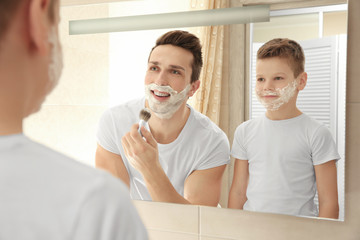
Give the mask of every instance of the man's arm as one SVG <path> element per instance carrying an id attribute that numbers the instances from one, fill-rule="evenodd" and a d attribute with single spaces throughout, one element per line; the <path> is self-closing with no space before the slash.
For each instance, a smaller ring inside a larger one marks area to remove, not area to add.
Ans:
<path id="1" fill-rule="evenodd" d="M 162 170 L 161 175 L 155 174 L 151 177 L 145 179 L 147 187 L 151 196 L 154 201 L 159 201 L 176 203 L 187 204 L 191 204 L 211 206 L 217 206 L 220 198 L 221 186 L 221 178 L 225 169 L 226 165 L 215 167 L 215 168 L 203 170 L 199 170 L 195 171 L 186 179 L 184 189 L 184 197 L 179 194 L 175 189 L 168 178 Z"/>
<path id="2" fill-rule="evenodd" d="M 121 179 L 129 188 L 130 186 L 130 182 L 128 173 L 126 168 L 120 155 L 113 153 L 110 152 L 106 150 L 98 144 L 97 147 L 95 157 L 95 164 L 97 168 L 100 168 L 105 170 L 109 172 L 116 177 Z"/>
<path id="3" fill-rule="evenodd" d="M 249 174 L 249 165 L 247 160 L 243 160 L 235 159 L 234 172 L 233 180 L 232 183 L 229 195 L 228 206 L 228 208 L 243 209 L 244 204 L 247 200 L 246 193 L 248 184 Z"/>
<path id="4" fill-rule="evenodd" d="M 316 178 L 318 194 L 319 204 L 319 217 L 329 218 L 333 218 L 337 219 L 339 214 L 338 198 L 337 185 L 337 173 L 335 159 L 324 164 L 314 165 Z"/>
<path id="5" fill-rule="evenodd" d="M 199 170 L 195 171 L 186 179 L 184 189 L 184 197 L 179 194 L 173 186 L 160 164 L 157 146 L 157 143 L 149 131 L 142 127 L 141 131 L 146 140 L 145 142 L 137 131 L 138 124 L 134 124 L 130 131 L 122 139 L 122 144 L 127 157 L 132 166 L 142 173 L 145 183 L 153 201 L 157 201 L 177 203 L 188 204 L 196 204 L 216 206 L 220 198 L 221 178 L 226 166 L 225 165 L 205 170 Z"/>
<path id="6" fill-rule="evenodd" d="M 191 173 L 189 177 L 185 180 L 184 189 L 184 197 L 179 194 L 175 189 L 166 175 L 162 168 L 157 167 L 156 170 L 152 171 L 150 175 L 144 176 L 147 187 L 153 201 L 172 202 L 172 203 L 191 204 L 213 206 L 217 206 L 219 202 L 221 190 L 221 182 L 223 173 L 227 165 L 225 165 L 205 170 L 197 170 Z"/>
<path id="7" fill-rule="evenodd" d="M 186 179 L 184 189 L 184 196 L 191 204 L 213 206 L 217 206 L 220 199 L 222 178 L 226 165 L 216 167 L 212 168 L 203 170 L 197 170 L 191 173 L 189 177 Z"/>

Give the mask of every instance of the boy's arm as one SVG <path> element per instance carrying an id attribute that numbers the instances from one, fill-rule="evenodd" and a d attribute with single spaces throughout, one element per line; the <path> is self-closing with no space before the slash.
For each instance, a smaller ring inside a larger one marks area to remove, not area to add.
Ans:
<path id="1" fill-rule="evenodd" d="M 246 193 L 248 184 L 249 174 L 249 165 L 247 160 L 245 160 L 235 159 L 234 172 L 233 180 L 232 183 L 229 195 L 228 206 L 228 208 L 243 209 L 244 204 L 247 200 Z"/>
<path id="2" fill-rule="evenodd" d="M 314 165 L 316 178 L 318 194 L 319 204 L 319 217 L 328 218 L 332 218 L 337 219 L 339 214 L 338 198 L 337 185 L 337 172 L 335 160 L 333 160 L 322 164 Z"/>

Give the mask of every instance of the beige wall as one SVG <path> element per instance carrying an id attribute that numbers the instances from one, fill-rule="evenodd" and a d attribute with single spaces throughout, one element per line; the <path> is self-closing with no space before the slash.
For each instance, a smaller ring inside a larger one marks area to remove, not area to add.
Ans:
<path id="1" fill-rule="evenodd" d="M 98 121 L 104 110 L 108 108 L 109 50 L 109 38 L 108 34 L 100 34 L 69 36 L 68 20 L 97 17 L 104 17 L 108 16 L 108 7 L 104 5 L 95 6 L 61 7 L 61 16 L 62 20 L 59 26 L 59 31 L 63 49 L 64 67 L 61 78 L 57 87 L 47 98 L 40 112 L 32 115 L 25 120 L 24 125 L 24 133 L 33 139 L 84 163 L 90 165 L 94 165 L 94 160 L 96 145 L 96 133 Z"/>
<path id="2" fill-rule="evenodd" d="M 345 218 L 344 222 L 306 218 L 272 214 L 266 214 L 228 209 L 160 203 L 142 202 L 135 201 L 136 206 L 148 229 L 151 239 L 199 239 L 203 240 L 258 239 L 294 240 L 298 239 L 335 240 L 360 240 L 360 161 L 358 161 L 360 141 L 360 99 L 360 82 L 358 78 L 360 74 L 360 48 L 359 44 L 360 40 L 360 0 L 349 0 L 349 10 L 348 14 L 349 24 L 348 28 L 347 83 L 346 134 L 346 163 Z"/>
<path id="3" fill-rule="evenodd" d="M 347 33 L 347 29 L 343 29 L 345 28 L 342 26 L 346 26 L 347 18 L 347 13 L 345 12 L 330 12 L 328 13 L 324 13 L 323 20 L 324 18 L 324 24 L 323 37 L 328 36 L 341 34 L 345 34 Z"/>
<path id="4" fill-rule="evenodd" d="M 253 38 L 253 42 L 257 42 L 262 43 L 266 42 L 270 39 L 275 38 L 284 37 L 292 39 L 301 40 L 313 39 L 318 38 L 319 34 L 318 14 L 307 14 L 291 16 L 283 16 L 272 18 L 270 22 L 260 23 L 255 23 L 254 26 Z"/>

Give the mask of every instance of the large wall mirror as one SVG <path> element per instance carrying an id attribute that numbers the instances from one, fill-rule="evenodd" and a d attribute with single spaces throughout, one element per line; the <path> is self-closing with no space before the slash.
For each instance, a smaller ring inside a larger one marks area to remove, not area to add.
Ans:
<path id="1" fill-rule="evenodd" d="M 82 35 L 69 35 L 69 21 L 73 20 L 185 11 L 203 9 L 205 1 L 183 0 L 170 1 L 164 0 L 146 0 L 70 1 L 62 0 L 60 31 L 65 63 L 62 78 L 58 87 L 47 99 L 41 112 L 30 117 L 25 123 L 25 132 L 33 139 L 51 144 L 53 148 L 93 167 L 96 147 L 96 132 L 100 116 L 108 108 L 135 98 L 143 96 L 143 87 L 148 55 L 158 37 L 171 29 L 165 29 Z M 221 113 L 228 112 L 226 116 L 208 116 L 217 120 L 232 142 L 234 128 L 245 120 L 255 117 L 263 111 L 253 96 L 254 53 L 261 44 L 275 37 L 287 37 L 299 41 L 304 47 L 307 60 L 305 70 L 309 75 L 309 90 L 300 96 L 300 109 L 327 125 L 332 132 L 342 159 L 338 163 L 338 186 L 340 211 L 339 220 L 344 220 L 344 211 L 345 117 L 346 35 L 347 5 L 345 0 L 315 1 L 308 3 L 301 1 L 270 1 L 259 1 L 272 4 L 270 22 L 249 24 L 242 26 L 244 35 L 238 39 L 238 25 L 226 26 L 223 33 L 225 45 L 228 52 L 223 55 L 224 62 L 222 71 L 223 77 L 228 79 L 221 91 L 223 101 L 219 105 Z M 221 206 L 226 207 L 228 194 L 232 178 L 233 161 L 225 172 L 223 183 Z M 224 7 L 254 4 L 258 1 L 242 1 L 229 1 Z M 232 70 L 239 60 L 233 55 L 239 52 L 244 71 Z M 201 35 L 205 32 L 204 28 L 184 28 L 182 29 Z M 235 109 L 241 109 L 241 116 L 234 117 L 230 112 Z M 242 81 L 241 87 L 232 87 L 233 81 Z M 239 94 L 244 96 L 238 104 L 237 100 Z M 189 104 L 195 104 L 196 96 Z M 311 101 L 317 101 L 320 105 L 314 105 Z M 235 94 L 239 88 L 242 92 Z"/>

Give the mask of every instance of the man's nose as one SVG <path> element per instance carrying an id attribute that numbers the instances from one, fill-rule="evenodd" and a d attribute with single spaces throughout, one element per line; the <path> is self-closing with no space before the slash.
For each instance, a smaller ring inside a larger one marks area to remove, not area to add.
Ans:
<path id="1" fill-rule="evenodd" d="M 160 71 L 156 77 L 155 79 L 155 83 L 160 86 L 167 86 L 168 84 L 166 73 L 165 71 Z"/>

